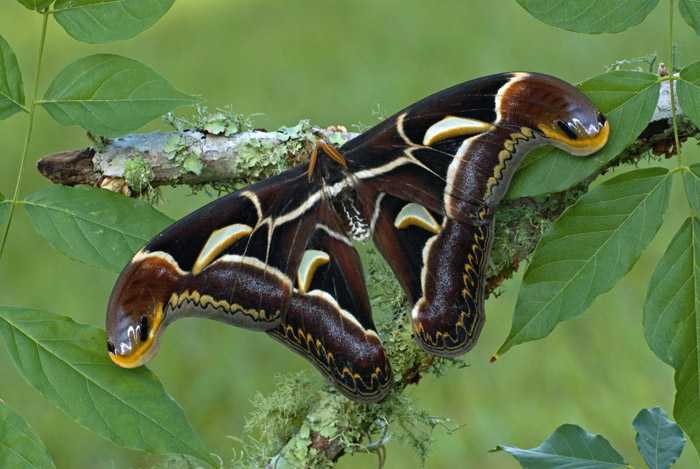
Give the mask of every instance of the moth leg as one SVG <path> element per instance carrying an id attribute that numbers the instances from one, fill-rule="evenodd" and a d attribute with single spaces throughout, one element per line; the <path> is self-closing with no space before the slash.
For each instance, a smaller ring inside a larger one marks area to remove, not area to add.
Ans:
<path id="1" fill-rule="evenodd" d="M 423 270 L 421 277 L 423 295 L 416 303 L 412 312 L 412 320 L 417 342 L 424 349 L 430 353 L 441 356 L 458 356 L 470 350 L 476 342 L 485 321 L 484 307 L 485 271 L 493 234 L 493 216 L 487 216 L 484 209 L 481 213 L 482 217 L 479 223 L 462 223 L 446 218 L 443 223 L 440 233 L 428 240 L 423 251 Z"/>

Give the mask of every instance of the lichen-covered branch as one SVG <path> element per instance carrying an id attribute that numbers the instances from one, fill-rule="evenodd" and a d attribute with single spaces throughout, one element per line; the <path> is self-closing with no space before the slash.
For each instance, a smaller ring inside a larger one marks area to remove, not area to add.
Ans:
<path id="1" fill-rule="evenodd" d="M 283 127 L 274 131 L 255 130 L 241 123 L 242 119 L 235 114 L 216 113 L 211 116 L 201 115 L 191 128 L 183 128 L 172 131 L 128 135 L 114 139 L 93 138 L 95 145 L 86 149 L 63 152 L 41 158 L 38 163 L 38 170 L 54 183 L 69 185 L 89 184 L 130 195 L 142 193 L 145 189 L 166 185 L 211 186 L 233 188 L 242 186 L 278 173 L 284 169 L 307 158 L 313 141 L 320 137 L 333 144 L 341 144 L 354 136 L 343 127 L 313 128 L 308 121 L 302 121 L 292 127 Z M 178 128 L 184 125 L 179 121 L 173 121 Z"/>
<path id="2" fill-rule="evenodd" d="M 235 467 L 331 467 L 344 454 L 373 451 L 383 461 L 385 443 L 390 438 L 406 440 L 422 457 L 426 454 L 434 429 L 455 430 L 449 420 L 431 416 L 414 407 L 402 391 L 405 387 L 419 383 L 425 374 L 441 374 L 449 367 L 464 366 L 461 361 L 436 358 L 425 353 L 414 344 L 406 313 L 408 306 L 394 277 L 371 246 L 361 246 L 370 277 L 368 284 L 373 305 L 378 317 L 385 318 L 379 329 L 396 377 L 394 391 L 385 402 L 375 405 L 359 404 L 348 400 L 328 385 L 319 384 L 304 375 L 282 377 L 276 392 L 269 396 L 258 396 L 254 399 L 255 409 L 248 422 L 243 452 L 235 463 Z M 175 131 L 130 135 L 114 140 L 97 139 L 91 148 L 48 156 L 39 161 L 39 171 L 54 182 L 65 184 L 90 184 L 131 195 L 143 194 L 152 188 L 164 185 L 212 186 L 234 188 L 268 177 L 307 158 L 314 141 L 320 137 L 338 146 L 355 135 L 340 127 L 317 129 L 306 121 L 274 131 L 253 130 L 249 123 L 232 113 L 221 112 L 210 115 L 199 109 L 194 123 L 172 119 Z M 587 191 L 591 182 L 615 166 L 633 164 L 645 157 L 659 158 L 672 156 L 676 150 L 669 120 L 671 107 L 668 82 L 664 82 L 653 121 L 631 145 L 607 166 L 569 190 L 560 193 L 504 201 L 498 209 L 496 232 L 488 274 L 488 293 L 494 292 L 534 250 L 542 234 L 561 213 Z M 681 140 L 700 135 L 699 129 L 681 117 L 679 130 Z"/>

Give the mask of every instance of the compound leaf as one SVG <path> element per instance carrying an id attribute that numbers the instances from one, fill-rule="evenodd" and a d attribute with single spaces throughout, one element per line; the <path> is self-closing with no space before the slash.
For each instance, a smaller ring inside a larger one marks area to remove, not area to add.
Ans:
<path id="1" fill-rule="evenodd" d="M 104 331 L 91 326 L 79 324 L 66 317 L 31 309 L 1 306 L 0 311 L 0 336 L 4 339 L 9 355 L 24 378 L 51 402 L 83 426 L 120 446 L 161 454 L 169 453 L 190 455 L 211 463 L 211 455 L 190 426 L 180 406 L 167 394 L 154 374 L 144 367 L 131 370 L 122 369 L 111 363 L 106 352 L 106 336 Z"/>
<path id="2" fill-rule="evenodd" d="M 83 58 L 66 67 L 52 82 L 41 103 L 54 119 L 64 125 L 78 125 L 96 134 L 108 136 L 114 136 L 134 130 L 154 119 L 180 106 L 193 104 L 198 100 L 177 90 L 163 78 L 150 68 L 134 60 L 115 55 L 99 54 Z"/>
<path id="3" fill-rule="evenodd" d="M 700 35 L 700 0 L 680 0 L 679 5 L 681 15 L 688 25 L 695 30 L 696 33 Z"/>
<path id="4" fill-rule="evenodd" d="M 629 271 L 662 224 L 671 186 L 671 174 L 664 168 L 649 168 L 628 172 L 602 183 L 583 196 L 558 219 L 540 241 L 524 277 L 515 309 L 510 334 L 497 353 L 502 354 L 515 345 L 545 337 L 561 322 L 575 317 L 584 312 L 597 296 L 608 291 Z"/>
<path id="5" fill-rule="evenodd" d="M 14 412 L 0 400 L 0 467 L 20 469 L 53 469 L 55 466 L 44 444 L 23 418 Z"/>
<path id="6" fill-rule="evenodd" d="M 533 16 L 546 24 L 570 31 L 594 34 L 601 33 L 615 33 L 623 31 L 642 22 L 656 6 L 659 0 L 517 0 L 520 5 Z"/>
<path id="7" fill-rule="evenodd" d="M 680 73 L 680 78 L 677 82 L 678 99 L 684 114 L 697 126 L 700 126 L 700 61 L 683 68 Z"/>
<path id="8" fill-rule="evenodd" d="M 508 446 L 499 446 L 495 449 L 504 451 L 513 456 L 524 469 L 554 469 L 564 467 L 568 469 L 610 469 L 626 466 L 623 458 L 604 437 L 590 433 L 578 426 L 570 424 L 564 424 L 559 427 L 539 446 L 529 449 L 524 449 Z"/>
<path id="9" fill-rule="evenodd" d="M 681 430 L 673 420 L 669 419 L 666 413 L 659 406 L 649 409 L 642 409 L 634 419 L 633 425 L 637 432 L 635 439 L 637 445 L 649 469 L 669 469 L 680 456 L 685 444 L 685 439 Z"/>
<path id="10" fill-rule="evenodd" d="M 31 195 L 23 202 L 36 231 L 55 248 L 64 254 L 85 263 L 118 272 L 130 261 L 136 251 L 157 233 L 173 221 L 143 201 L 124 197 L 106 190 L 82 187 L 73 188 L 62 186 L 50 186 Z"/>
<path id="11" fill-rule="evenodd" d="M 15 54 L 5 39 L 0 34 L 0 119 L 5 119 L 20 111 L 26 111 L 25 105 L 25 98 L 21 73 L 18 61 Z"/>
<path id="12" fill-rule="evenodd" d="M 170 9 L 175 0 L 57 0 L 54 6 L 54 15 L 56 20 L 71 36 L 80 41 L 88 43 L 103 43 L 131 38 L 151 27 Z"/>
<path id="13" fill-rule="evenodd" d="M 674 408 L 674 417 L 693 442 L 696 448 L 700 448 L 700 366 L 698 358 L 698 346 L 700 342 L 700 261 L 700 220 L 694 217 L 689 217 L 674 237 L 658 264 L 650 280 L 644 312 L 643 322 L 647 343 L 657 356 L 675 369 L 674 377 L 676 389 Z"/>
<path id="14" fill-rule="evenodd" d="M 700 214 L 700 164 L 696 164 L 691 166 L 690 166 L 688 171 L 683 172 L 683 178 L 686 197 L 690 206 L 695 210 L 697 214 Z"/>
<path id="15" fill-rule="evenodd" d="M 49 6 L 55 0 L 19 0 L 17 1 L 27 8 L 31 10 L 39 11 L 43 10 Z"/>

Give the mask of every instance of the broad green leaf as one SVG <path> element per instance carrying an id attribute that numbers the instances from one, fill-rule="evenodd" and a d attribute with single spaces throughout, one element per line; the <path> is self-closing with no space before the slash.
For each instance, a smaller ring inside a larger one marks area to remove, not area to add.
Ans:
<path id="1" fill-rule="evenodd" d="M 69 318 L 41 311 L 11 307 L 0 307 L 0 332 L 10 356 L 24 378 L 50 401 L 83 426 L 120 446 L 162 454 L 169 453 L 190 455 L 211 463 L 211 459 L 206 448 L 190 426 L 180 406 L 166 393 L 158 379 L 145 367 L 129 370 L 119 368 L 109 360 L 106 350 L 106 336 L 104 331 L 91 326 L 79 324 Z"/>
<path id="2" fill-rule="evenodd" d="M 594 34 L 601 33 L 617 33 L 641 23 L 656 6 L 659 0 L 517 0 L 519 4 L 533 16 L 546 24 L 570 31 Z"/>
<path id="3" fill-rule="evenodd" d="M 583 157 L 572 156 L 561 150 L 549 147 L 534 152 L 526 158 L 515 177 L 508 193 L 508 198 L 514 198 L 563 191 L 587 178 L 616 157 L 635 140 L 648 124 L 656 107 L 660 86 L 657 75 L 648 73 L 628 71 L 614 71 L 597 76 L 577 85 L 607 117 L 611 128 L 609 140 L 605 147 L 594 155 Z"/>
<path id="4" fill-rule="evenodd" d="M 54 7 L 56 21 L 73 37 L 80 41 L 90 43 L 103 43 L 131 38 L 154 25 L 170 8 L 176 0 L 57 0 Z"/>
<path id="5" fill-rule="evenodd" d="M 680 0 L 679 5 L 680 11 L 682 16 L 688 25 L 690 25 L 694 29 L 696 33 L 700 35 L 700 0 Z"/>
<path id="6" fill-rule="evenodd" d="M 40 11 L 48 7 L 55 0 L 19 0 L 17 1 L 27 8 L 31 10 Z"/>
<path id="7" fill-rule="evenodd" d="M 686 195 L 689 204 L 697 214 L 700 214 L 700 164 L 696 164 L 689 167 L 689 171 L 683 172 L 683 178 Z"/>
<path id="8" fill-rule="evenodd" d="M 130 261 L 136 251 L 157 233 L 173 221 L 143 201 L 127 198 L 105 190 L 81 187 L 50 186 L 29 196 L 23 203 L 37 232 L 55 248 L 66 255 L 86 263 L 118 272 Z"/>
<path id="9" fill-rule="evenodd" d="M 177 90 L 153 70 L 137 61 L 115 55 L 100 54 L 83 58 L 66 67 L 53 81 L 41 103 L 55 120 L 64 125 L 78 125 L 97 134 L 108 136 L 114 136 L 134 130 L 154 119 L 178 107 L 195 103 L 196 99 Z"/>
<path id="10" fill-rule="evenodd" d="M 678 99 L 683 112 L 696 126 L 700 126 L 700 61 L 683 68 L 680 73 L 680 78 L 677 82 Z"/>
<path id="11" fill-rule="evenodd" d="M 545 337 L 561 322 L 581 315 L 597 296 L 610 290 L 631 268 L 661 226 L 671 187 L 671 174 L 664 168 L 649 168 L 628 172 L 607 181 L 591 190 L 561 216 L 541 240 L 525 274 L 515 309 L 510 334 L 497 353 L 501 355 L 515 345 Z"/>
<path id="12" fill-rule="evenodd" d="M 626 466 L 623 458 L 603 436 L 590 433 L 578 426 L 570 424 L 564 424 L 559 427 L 540 445 L 534 448 L 528 449 L 500 445 L 495 449 L 504 451 L 513 456 L 524 469 L 556 469 L 564 467 L 568 469 L 610 469 Z"/>
<path id="13" fill-rule="evenodd" d="M 667 414 L 659 407 L 648 409 L 642 409 L 634 419 L 633 425 L 637 432 L 635 439 L 637 445 L 649 469 L 669 469 L 681 455 L 685 444 L 685 439 L 682 431 L 674 421 L 668 418 Z"/>
<path id="14" fill-rule="evenodd" d="M 698 359 L 698 347 L 700 340 L 700 220 L 692 216 L 681 227 L 660 260 L 650 280 L 643 319 L 646 340 L 652 350 L 663 361 L 675 368 L 675 379 L 676 393 L 674 407 L 674 417 L 693 442 L 696 448 L 700 450 L 700 365 Z"/>
<path id="15" fill-rule="evenodd" d="M 26 111 L 25 105 L 25 98 L 21 73 L 16 56 L 7 41 L 0 35 L 0 119 L 5 119 L 22 110 Z"/>
<path id="16" fill-rule="evenodd" d="M 56 468 L 44 444 L 23 418 L 14 412 L 0 400 L 0 467 L 4 468 L 25 469 L 47 469 Z"/>

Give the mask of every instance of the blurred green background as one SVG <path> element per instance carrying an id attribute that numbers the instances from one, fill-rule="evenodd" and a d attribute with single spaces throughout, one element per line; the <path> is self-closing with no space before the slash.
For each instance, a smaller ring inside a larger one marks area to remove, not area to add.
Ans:
<path id="1" fill-rule="evenodd" d="M 667 50 L 667 8 L 661 4 L 643 24 L 621 34 L 592 36 L 565 32 L 537 22 L 511 0 L 439 0 L 351 0 L 180 0 L 155 27 L 132 40 L 97 47 L 76 42 L 50 21 L 42 91 L 65 65 L 85 55 L 101 52 L 119 53 L 150 65 L 181 89 L 201 96 L 210 107 L 230 105 L 240 113 L 264 113 L 256 119 L 256 126 L 273 128 L 307 118 L 318 124 L 372 124 L 378 106 L 385 115 L 437 90 L 479 75 L 509 70 L 529 70 L 550 73 L 575 82 L 604 71 L 605 66 L 617 60 Z M 677 183 L 663 229 L 633 270 L 612 292 L 599 298 L 583 317 L 561 325 L 545 340 L 515 348 L 494 365 L 487 361 L 507 334 L 520 278 L 506 282 L 503 295 L 487 303 L 487 326 L 478 347 L 466 357 L 471 367 L 453 371 L 438 380 L 430 378 L 408 392 L 433 415 L 450 417 L 463 428 L 449 436 L 438 430 L 427 467 L 510 468 L 518 467 L 507 455 L 487 453 L 501 442 L 532 448 L 563 422 L 572 422 L 606 436 L 634 467 L 644 467 L 634 445 L 632 419 L 641 408 L 659 405 L 671 413 L 674 393 L 672 371 L 650 352 L 642 336 L 641 317 L 646 287 L 657 260 L 688 212 L 681 188 Z M 274 374 L 302 370 L 315 373 L 307 363 L 263 336 L 205 321 L 180 321 L 168 331 L 160 353 L 152 366 L 210 446 L 227 461 L 238 444 L 227 436 L 239 436 L 254 392 L 270 393 L 275 387 Z M 7 254 L 0 266 L 0 303 L 38 308 L 69 315 L 82 322 L 103 326 L 105 305 L 116 275 L 71 261 L 55 251 L 33 232 L 28 218 L 20 211 L 10 236 Z M 46 443 L 59 468 L 102 468 L 149 467 L 158 459 L 112 445 L 71 422 L 21 379 L 4 351 L 0 356 L 0 398 L 27 418 Z M 19 56 L 26 83 L 32 82 L 41 19 L 15 2 L 5 0 L 0 18 L 0 31 Z M 59 127 L 40 109 L 23 189 L 25 195 L 49 184 L 33 169 L 33 162 L 48 153 L 89 145 L 81 129 Z M 0 123 L 0 192 L 11 194 L 27 118 L 19 115 Z M 190 196 L 185 189 L 166 191 L 162 211 L 178 217 L 205 203 L 206 195 Z M 700 39 L 679 19 L 676 36 L 682 63 L 700 60 Z M 420 462 L 411 450 L 393 441 L 388 449 L 388 468 L 417 466 Z M 363 467 L 376 464 L 373 455 L 342 458 L 340 468 Z M 676 468 L 699 467 L 690 442 Z M 684 147 L 688 162 L 700 162 L 694 140 Z"/>

